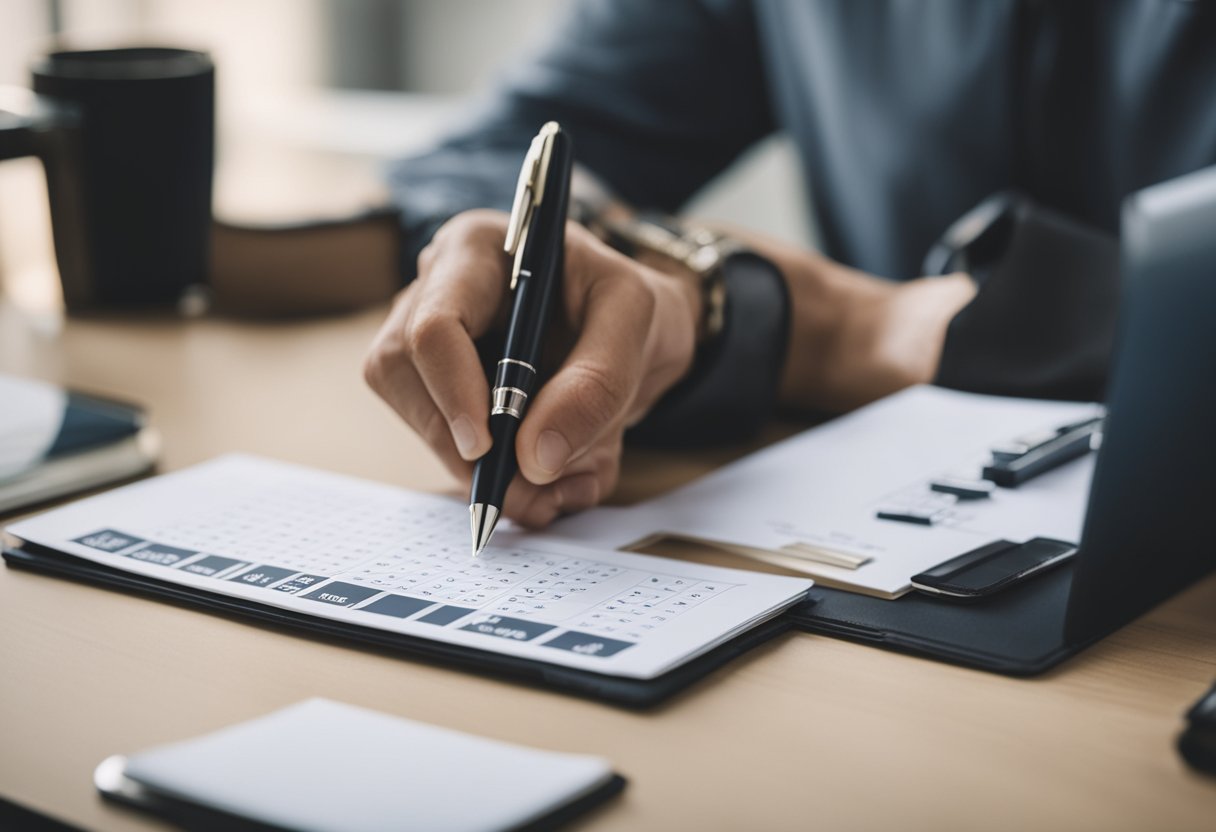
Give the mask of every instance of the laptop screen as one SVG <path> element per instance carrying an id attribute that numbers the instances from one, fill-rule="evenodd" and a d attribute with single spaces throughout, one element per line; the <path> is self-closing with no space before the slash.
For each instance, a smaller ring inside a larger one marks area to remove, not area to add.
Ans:
<path id="1" fill-rule="evenodd" d="M 1065 637 L 1070 644 L 1086 643 L 1114 630 L 1216 566 L 1216 278 L 1216 166 L 1139 191 L 1125 201 L 1123 223 L 1123 290 L 1115 357 L 1108 398 L 1109 414 L 1094 477 L 1069 603 Z"/>

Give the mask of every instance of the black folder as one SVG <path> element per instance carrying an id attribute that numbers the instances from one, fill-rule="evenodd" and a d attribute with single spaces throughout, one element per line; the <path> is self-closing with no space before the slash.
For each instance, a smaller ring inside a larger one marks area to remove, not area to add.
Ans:
<path id="1" fill-rule="evenodd" d="M 1042 672 L 1097 641 L 1216 567 L 1210 517 L 1216 505 L 1216 333 L 1210 319 L 1216 304 L 1216 234 L 1216 166 L 1136 193 L 1124 203 L 1122 300 L 1108 399 L 1108 414 L 1089 499 L 1079 550 L 1073 561 L 977 604 L 964 605 L 914 592 L 892 601 L 816 587 L 808 604 L 790 614 L 800 628 L 989 670 L 1024 675 Z"/>
<path id="2" fill-rule="evenodd" d="M 29 542 L 17 548 L 6 548 L 2 555 L 9 566 L 79 581 L 91 585 L 123 590 L 210 612 L 271 625 L 313 637 L 326 637 L 471 671 L 520 681 L 630 708 L 649 708 L 671 697 L 723 667 L 729 661 L 791 628 L 792 623 L 785 615 L 763 623 L 654 679 L 635 679 L 591 672 L 313 616 L 231 596 L 210 592 L 109 567 Z"/>
<path id="3" fill-rule="evenodd" d="M 964 604 L 913 593 L 896 600 L 886 600 L 844 591 L 817 587 L 812 590 L 809 603 L 790 615 L 800 629 L 935 658 L 980 669 L 1014 675 L 1029 675 L 1045 671 L 1092 642 L 1064 639 L 1065 621 L 1074 571 L 1072 564 L 1049 571 L 1022 585 L 1004 591 L 979 604 Z"/>

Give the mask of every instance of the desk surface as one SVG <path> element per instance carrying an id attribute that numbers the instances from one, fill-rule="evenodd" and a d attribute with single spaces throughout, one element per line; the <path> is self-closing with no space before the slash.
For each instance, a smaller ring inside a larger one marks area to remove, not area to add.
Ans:
<path id="1" fill-rule="evenodd" d="M 535 689 L 287 634 L 147 600 L 0 568 L 0 795 L 90 829 L 153 829 L 158 825 L 100 803 L 89 784 L 92 768 L 105 756 L 194 735 L 317 695 L 500 739 L 548 748 L 606 755 L 632 781 L 623 798 L 589 816 L 580 829 L 768 829 L 993 828 L 1210 829 L 1216 802 L 1216 783 L 1187 771 L 1171 747 L 1185 706 L 1200 695 L 1216 674 L 1216 580 L 1200 584 L 1057 670 L 1033 681 L 1004 678 L 807 634 L 790 634 L 744 658 L 658 710 L 636 713 Z M 363 387 L 358 366 L 384 310 L 338 319 L 282 324 L 144 319 L 78 320 L 40 327 L 9 311 L 0 314 L 0 369 L 144 401 L 165 438 L 164 468 L 175 469 L 229 450 L 244 450 L 420 489 L 448 489 L 454 484 L 414 437 Z M 635 499 L 693 476 L 726 458 L 652 453 L 629 456 L 622 494 Z"/>

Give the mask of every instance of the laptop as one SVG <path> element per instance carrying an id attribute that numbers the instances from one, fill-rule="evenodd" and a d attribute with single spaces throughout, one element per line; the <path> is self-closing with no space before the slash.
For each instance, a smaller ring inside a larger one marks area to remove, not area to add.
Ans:
<path id="1" fill-rule="evenodd" d="M 999 672 L 1027 675 L 1045 671 L 1127 623 L 1216 567 L 1216 547 L 1211 518 L 1216 506 L 1216 166 L 1139 191 L 1124 202 L 1122 246 L 1122 297 L 1103 444 L 1098 455 L 1079 551 L 1070 563 L 973 606 L 912 594 L 892 602 L 820 587 L 812 591 L 812 602 L 795 615 L 801 628 Z"/>

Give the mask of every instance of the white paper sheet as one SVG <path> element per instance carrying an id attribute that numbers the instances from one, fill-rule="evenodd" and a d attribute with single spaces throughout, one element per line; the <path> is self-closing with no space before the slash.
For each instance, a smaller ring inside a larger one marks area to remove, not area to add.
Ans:
<path id="1" fill-rule="evenodd" d="M 595 546 L 616 548 L 660 532 L 773 551 L 797 542 L 871 558 L 856 570 L 806 561 L 806 571 L 830 583 L 892 597 L 910 589 L 909 578 L 920 571 L 998 538 L 1021 541 L 1040 535 L 1079 542 L 1095 454 L 1090 454 L 1013 489 L 998 489 L 991 499 L 957 502 L 940 524 L 929 527 L 875 518 L 876 509 L 894 501 L 927 497 L 930 479 L 954 473 L 976 472 L 989 459 L 992 446 L 1044 428 L 1053 428 L 1102 412 L 1098 405 L 983 396 L 924 386 L 911 388 L 746 457 L 666 495 L 632 508 L 594 511 L 562 521 L 552 531 Z"/>
<path id="2" fill-rule="evenodd" d="M 618 552 L 594 550 L 505 529 L 478 559 L 470 558 L 467 505 L 451 500 L 253 457 L 228 456 L 183 471 L 151 479 L 55 510 L 8 528 L 21 539 L 132 572 L 318 616 L 618 676 L 651 679 L 801 600 L 811 582 Z"/>

